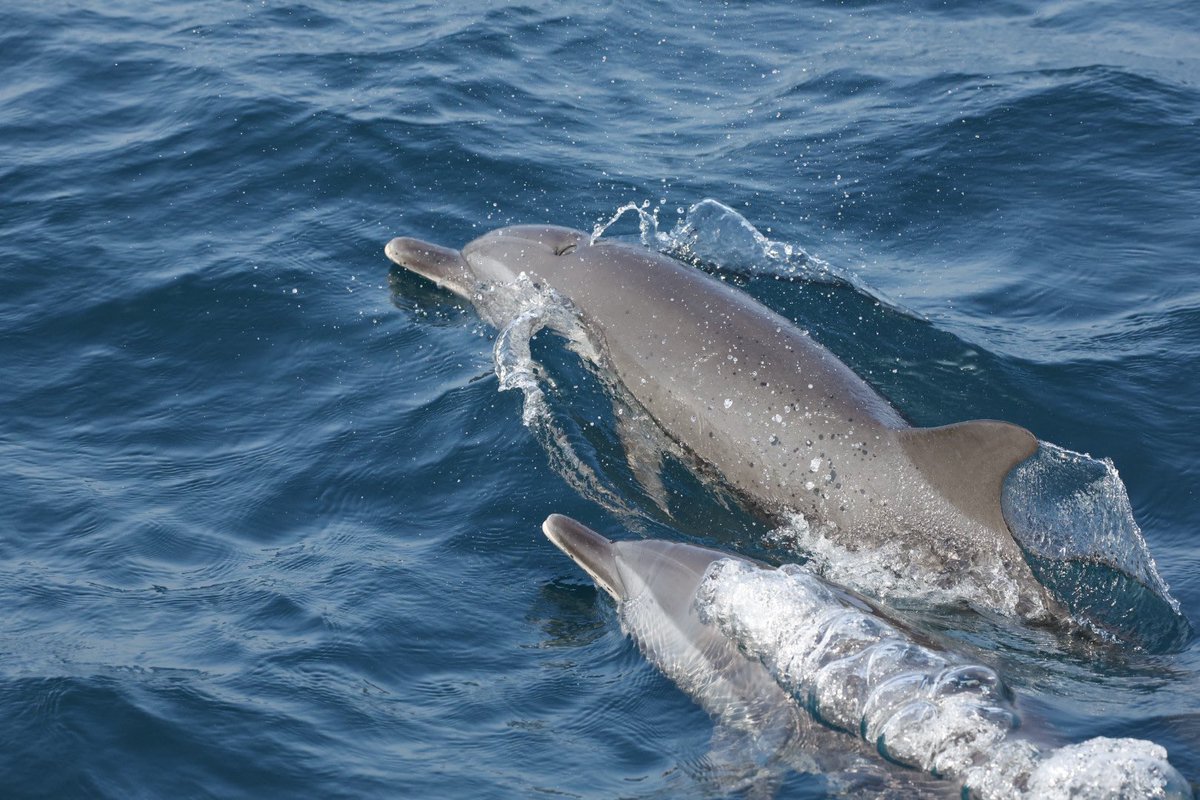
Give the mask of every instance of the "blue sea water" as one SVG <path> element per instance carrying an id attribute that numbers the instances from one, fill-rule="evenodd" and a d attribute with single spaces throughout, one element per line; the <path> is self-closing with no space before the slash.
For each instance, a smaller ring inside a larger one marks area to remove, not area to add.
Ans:
<path id="1" fill-rule="evenodd" d="M 12 3 L 0 12 L 0 503 L 0 789 L 4 797 L 645 797 L 722 795 L 705 770 L 712 722 L 623 637 L 610 602 L 538 532 L 548 512 L 568 513 L 613 536 L 646 535 L 708 543 L 779 561 L 759 523 L 715 486 L 678 470 L 667 477 L 680 513 L 668 519 L 626 478 L 607 403 L 558 404 L 602 479 L 625 492 L 637 529 L 568 482 L 523 416 L 520 392 L 498 392 L 490 329 L 448 295 L 388 268 L 382 245 L 401 233 L 455 246 L 508 222 L 548 222 L 590 229 L 633 201 L 670 229 L 704 198 L 716 198 L 767 236 L 821 258 L 857 288 L 772 279 L 737 261 L 717 267 L 769 306 L 792 315 L 919 425 L 988 417 L 1024 424 L 1046 442 L 1112 460 L 1124 481 L 1138 525 L 1185 618 L 1200 622 L 1200 426 L 1200 9 L 1192 2 L 1007 2 L 337 3 Z M 910 622 L 999 670 L 1031 713 L 1068 741 L 1126 735 L 1161 743 L 1187 780 L 1200 782 L 1200 645 L 1190 633 L 1162 647 L 1096 646 L 960 611 L 909 608 Z M 552 337 L 538 337 L 533 352 L 560 375 L 589 380 Z M 821 797 L 820 777 L 794 774 L 781 797 Z M 610 233 L 637 238 L 628 216 Z"/>

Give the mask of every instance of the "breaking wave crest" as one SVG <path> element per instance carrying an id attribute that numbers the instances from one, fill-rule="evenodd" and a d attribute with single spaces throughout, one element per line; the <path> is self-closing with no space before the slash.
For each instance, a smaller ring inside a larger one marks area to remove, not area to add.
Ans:
<path id="1" fill-rule="evenodd" d="M 737 559 L 712 564 L 696 595 L 697 612 L 765 666 L 779 684 L 818 721 L 861 738 L 888 760 L 962 783 L 965 795 L 986 798 L 1025 798 L 1192 797 L 1188 785 L 1168 762 L 1165 748 L 1143 740 L 1098 738 L 1060 748 L 1049 747 L 1018 731 L 1020 723 L 1011 693 L 994 670 L 924 646 L 853 598 L 838 592 L 796 564 L 767 570 Z"/>

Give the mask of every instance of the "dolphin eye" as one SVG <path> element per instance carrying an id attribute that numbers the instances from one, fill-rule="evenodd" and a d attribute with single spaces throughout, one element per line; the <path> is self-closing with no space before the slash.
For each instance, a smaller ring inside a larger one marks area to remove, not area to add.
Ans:
<path id="1" fill-rule="evenodd" d="M 571 243 L 555 249 L 555 255 L 562 256 L 574 252 L 577 247 L 577 243 Z"/>

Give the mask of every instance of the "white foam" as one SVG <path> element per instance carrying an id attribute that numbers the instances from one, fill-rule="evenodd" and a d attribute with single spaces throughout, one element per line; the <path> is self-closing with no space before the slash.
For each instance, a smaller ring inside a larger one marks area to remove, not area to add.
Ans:
<path id="1" fill-rule="evenodd" d="M 1143 798 L 1191 796 L 1190 789 L 1179 775 L 1167 762 L 1167 751 L 1160 746 L 1147 741 L 1128 738 L 1107 738 L 1099 737 L 1077 744 L 1064 747 L 1049 753 L 1030 776 L 1028 794 L 1033 797 L 1058 798 Z"/>
<path id="2" fill-rule="evenodd" d="M 736 642 L 746 654 L 761 661 L 784 688 L 822 722 L 862 738 L 890 760 L 940 776 L 954 778 L 982 798 L 1053 797 L 1191 797 L 1188 786 L 1166 760 L 1166 751 L 1157 745 L 1137 740 L 1095 740 L 1043 753 L 1034 743 L 1013 735 L 1019 723 L 1007 689 L 993 670 L 920 645 L 852 596 L 837 591 L 799 565 L 767 570 L 737 559 L 714 562 L 697 591 L 697 612 Z"/>
<path id="3" fill-rule="evenodd" d="M 989 599 L 980 596 L 977 578 L 964 574 L 959 581 L 943 571 L 933 572 L 921 553 L 906 549 L 901 539 L 896 538 L 873 549 L 852 549 L 841 543 L 843 539 L 830 524 L 811 522 L 799 513 L 790 513 L 784 524 L 768 533 L 765 538 L 766 544 L 787 548 L 810 559 L 814 569 L 825 579 L 876 598 L 916 600 L 933 605 L 949 605 L 978 602 L 1003 610 L 1016 608 L 1019 596 L 1019 586 L 1011 576 L 999 571 L 988 577 Z"/>

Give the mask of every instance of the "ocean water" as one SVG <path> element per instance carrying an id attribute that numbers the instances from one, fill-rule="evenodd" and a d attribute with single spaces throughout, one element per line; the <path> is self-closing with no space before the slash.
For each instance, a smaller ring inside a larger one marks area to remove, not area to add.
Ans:
<path id="1" fill-rule="evenodd" d="M 352 4 L 312 3 L 15 3 L 0 12 L 0 464 L 0 795 L 7 797 L 724 797 L 730 788 L 712 777 L 710 717 L 644 659 L 622 631 L 612 603 L 538 531 L 547 513 L 567 513 L 614 537 L 650 536 L 717 546 L 777 563 L 802 557 L 716 482 L 668 463 L 669 515 L 630 473 L 603 387 L 558 336 L 541 334 L 530 345 L 548 407 L 531 421 L 522 391 L 500 391 L 490 328 L 452 296 L 389 267 L 382 246 L 398 234 L 455 246 L 504 223 L 547 222 L 590 230 L 635 203 L 604 235 L 650 242 L 701 219 L 703 265 L 804 326 L 919 425 L 992 417 L 1022 424 L 1053 445 L 1111 461 L 1179 618 L 1200 625 L 1200 438 L 1200 10 L 1192 3 L 1013 2 Z M 1187 781 L 1200 782 L 1200 646 L 1188 625 L 1144 609 L 1148 640 L 1101 642 L 919 602 L 893 610 L 907 626 L 1004 676 L 1023 714 L 1064 742 L 1127 736 L 1160 744 Z M 791 772 L 777 789 L 779 797 L 822 797 L 829 788 L 818 773 Z M 744 244 L 748 229 L 836 280 Z M 1096 588 L 1105 575 L 1057 575 Z"/>

